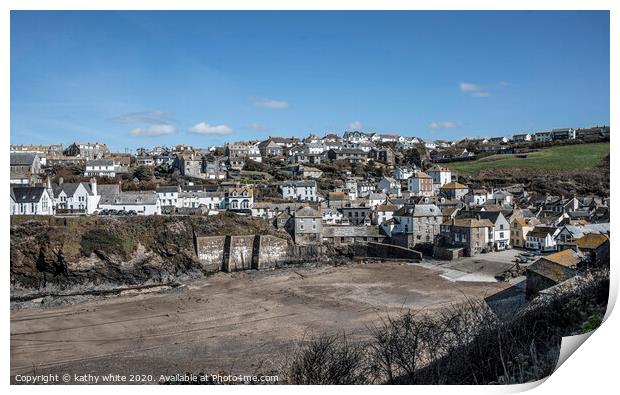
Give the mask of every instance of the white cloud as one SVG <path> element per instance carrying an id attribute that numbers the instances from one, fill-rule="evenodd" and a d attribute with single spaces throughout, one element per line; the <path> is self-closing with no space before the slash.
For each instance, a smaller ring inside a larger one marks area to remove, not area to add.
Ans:
<path id="1" fill-rule="evenodd" d="M 227 125 L 223 124 L 219 125 L 211 125 L 205 122 L 201 122 L 188 129 L 189 134 L 190 133 L 206 135 L 227 135 L 231 134 L 235 131 Z"/>
<path id="2" fill-rule="evenodd" d="M 136 128 L 130 131 L 131 136 L 154 137 L 172 134 L 176 133 L 176 128 L 174 125 L 166 124 L 154 124 L 148 126 L 144 128 Z"/>
<path id="3" fill-rule="evenodd" d="M 171 118 L 173 114 L 171 113 L 159 111 L 144 111 L 138 112 L 129 113 L 117 116 L 110 119 L 112 121 L 118 123 L 129 123 L 127 124 L 137 123 L 158 124 L 169 123 Z"/>
<path id="4" fill-rule="evenodd" d="M 263 99 L 258 99 L 254 101 L 255 106 L 264 108 L 277 109 L 283 109 L 288 107 L 289 105 L 288 101 L 269 99 L 265 98 Z"/>
<path id="5" fill-rule="evenodd" d="M 482 85 L 473 83 L 463 82 L 459 83 L 459 89 L 464 92 L 475 98 L 482 98 L 494 96 L 494 92 L 498 90 L 506 87 L 511 84 L 505 81 L 500 81 L 499 83 Z"/>
<path id="6" fill-rule="evenodd" d="M 473 83 L 461 82 L 459 85 L 461 91 L 466 92 L 473 92 L 478 91 L 482 88 L 478 85 Z"/>
<path id="7" fill-rule="evenodd" d="M 462 122 L 444 121 L 442 122 L 432 122 L 428 125 L 429 129 L 433 130 L 434 131 L 438 131 L 442 129 L 447 129 L 458 128 L 462 126 Z"/>
<path id="8" fill-rule="evenodd" d="M 271 130 L 268 127 L 258 122 L 253 122 L 249 127 L 254 130 L 263 132 Z"/>
<path id="9" fill-rule="evenodd" d="M 363 124 L 359 121 L 354 121 L 349 124 L 349 128 L 352 130 L 360 130 L 362 128 Z"/>

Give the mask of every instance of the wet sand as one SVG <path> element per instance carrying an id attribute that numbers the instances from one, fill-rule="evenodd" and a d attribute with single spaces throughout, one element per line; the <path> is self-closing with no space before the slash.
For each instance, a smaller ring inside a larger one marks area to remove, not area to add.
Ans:
<path id="1" fill-rule="evenodd" d="M 484 297 L 506 288 L 507 283 L 473 282 L 453 282 L 441 277 L 441 270 L 399 263 L 374 263 L 335 267 L 309 268 L 292 268 L 263 272 L 221 273 L 168 292 L 112 297 L 69 306 L 13 311 L 11 315 L 11 375 L 58 373 L 106 375 L 111 373 L 160 375 L 165 374 L 229 371 L 238 374 L 250 374 L 277 369 L 295 343 L 312 334 L 345 331 L 353 336 L 367 336 L 367 327 L 377 324 L 386 313 L 396 315 L 411 309 L 432 309 L 469 297 Z"/>

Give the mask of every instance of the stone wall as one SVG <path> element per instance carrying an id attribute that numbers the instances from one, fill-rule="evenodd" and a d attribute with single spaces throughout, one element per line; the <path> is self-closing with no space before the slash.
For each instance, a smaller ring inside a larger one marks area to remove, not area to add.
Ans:
<path id="1" fill-rule="evenodd" d="M 194 238 L 200 242 L 195 242 L 196 254 L 203 267 L 207 271 L 218 271 L 221 269 L 224 258 L 226 236 L 210 236 L 206 237 L 200 237 Z"/>
<path id="2" fill-rule="evenodd" d="M 464 256 L 464 251 L 465 252 L 463 248 L 452 248 L 437 246 L 435 246 L 433 250 L 433 257 L 437 259 L 444 260 L 455 260 L 460 258 Z"/>
<path id="3" fill-rule="evenodd" d="M 389 259 L 420 260 L 422 260 L 422 253 L 411 249 L 391 244 L 369 242 L 365 244 L 355 244 L 354 251 L 355 256 L 380 258 Z"/>
<path id="4" fill-rule="evenodd" d="M 287 240 L 272 236 L 267 235 L 265 236 L 257 236 L 259 239 L 259 245 L 257 269 L 274 268 L 278 263 L 290 260 L 290 250 Z"/>
<path id="5" fill-rule="evenodd" d="M 255 269 L 263 269 L 274 268 L 280 263 L 292 261 L 291 251 L 288 241 L 271 235 L 248 235 L 244 236 L 194 236 L 196 254 L 204 268 L 208 271 L 220 271 L 230 272 Z"/>
<path id="6" fill-rule="evenodd" d="M 229 236 L 230 244 L 227 251 L 224 252 L 228 259 L 225 258 L 223 270 L 229 272 L 244 270 L 248 270 L 256 268 L 253 264 L 254 245 L 255 235 L 251 235 L 249 236 Z"/>

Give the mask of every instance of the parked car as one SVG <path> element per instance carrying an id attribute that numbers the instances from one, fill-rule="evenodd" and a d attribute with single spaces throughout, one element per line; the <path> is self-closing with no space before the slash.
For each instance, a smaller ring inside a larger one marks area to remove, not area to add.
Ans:
<path id="1" fill-rule="evenodd" d="M 126 215 L 126 211 L 124 210 L 118 210 L 116 213 L 117 216 L 121 216 Z"/>
<path id="2" fill-rule="evenodd" d="M 131 216 L 137 216 L 137 212 L 134 210 L 130 210 L 128 211 L 127 211 L 126 215 Z"/>
<path id="3" fill-rule="evenodd" d="M 107 214 L 110 215 L 115 215 L 117 214 L 117 210 L 113 209 L 109 209 Z"/>
<path id="4" fill-rule="evenodd" d="M 109 214 L 109 210 L 107 209 L 103 209 L 99 211 L 98 214 L 99 215 L 107 215 Z"/>

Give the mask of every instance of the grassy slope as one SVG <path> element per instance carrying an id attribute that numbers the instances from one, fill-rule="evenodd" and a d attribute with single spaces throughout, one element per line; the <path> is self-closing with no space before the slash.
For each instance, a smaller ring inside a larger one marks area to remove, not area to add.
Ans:
<path id="1" fill-rule="evenodd" d="M 609 143 L 596 143 L 594 144 L 581 144 L 577 145 L 553 147 L 529 154 L 527 159 L 521 159 L 508 155 L 500 155 L 484 158 L 476 161 L 447 163 L 447 167 L 464 175 L 475 175 L 483 169 L 496 168 L 526 168 L 546 170 L 573 170 L 593 168 L 603 157 L 609 154 L 610 150 Z"/>

